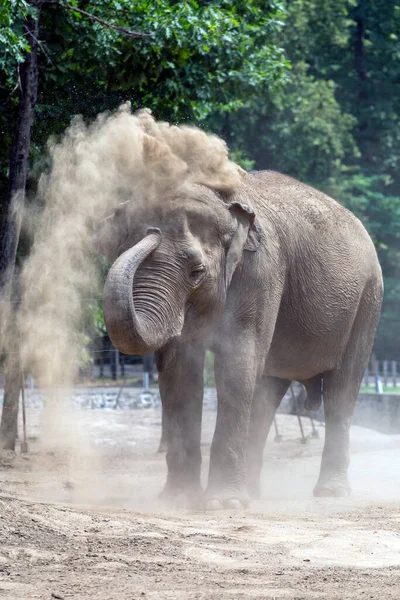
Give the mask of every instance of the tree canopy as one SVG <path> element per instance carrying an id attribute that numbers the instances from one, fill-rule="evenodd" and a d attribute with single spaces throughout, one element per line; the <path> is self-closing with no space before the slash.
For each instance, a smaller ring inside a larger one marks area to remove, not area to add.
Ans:
<path id="1" fill-rule="evenodd" d="M 41 16 L 39 94 L 32 152 L 32 166 L 43 153 L 43 147 L 49 135 L 63 131 L 73 115 L 79 113 L 89 118 L 106 109 L 113 109 L 122 101 L 129 99 L 134 107 L 150 106 L 157 116 L 175 121 L 188 120 L 199 123 L 212 113 L 231 111 L 247 104 L 250 98 L 272 91 L 285 77 L 289 63 L 275 38 L 281 27 L 282 9 L 273 2 L 255 0 L 245 3 L 222 0 L 211 2 L 177 2 L 169 0 L 144 0 L 134 3 L 127 0 L 99 0 L 80 4 L 89 13 L 111 24 L 144 33 L 145 37 L 132 38 L 72 10 L 78 4 L 77 0 L 66 3 L 58 2 L 43 6 Z M 9 143 L 12 130 L 12 114 L 17 96 L 13 91 L 18 83 L 16 63 L 21 60 L 24 44 L 22 25 L 27 10 L 35 10 L 22 0 L 9 0 L 1 18 L 6 23 L 5 32 L 6 45 L 0 51 L 0 65 L 6 64 L 0 84 L 0 126 Z M 7 147 L 1 160 L 4 178 L 7 161 Z"/>

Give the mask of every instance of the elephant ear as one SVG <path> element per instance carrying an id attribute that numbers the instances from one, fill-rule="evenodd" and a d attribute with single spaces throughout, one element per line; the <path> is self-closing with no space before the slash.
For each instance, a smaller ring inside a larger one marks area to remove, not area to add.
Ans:
<path id="1" fill-rule="evenodd" d="M 233 202 L 228 207 L 230 212 L 235 216 L 237 223 L 237 228 L 234 234 L 229 247 L 226 258 L 226 288 L 230 283 L 236 268 L 242 257 L 244 249 L 255 253 L 259 246 L 261 241 L 261 233 L 259 228 L 255 221 L 255 213 L 248 205 L 237 202 Z"/>

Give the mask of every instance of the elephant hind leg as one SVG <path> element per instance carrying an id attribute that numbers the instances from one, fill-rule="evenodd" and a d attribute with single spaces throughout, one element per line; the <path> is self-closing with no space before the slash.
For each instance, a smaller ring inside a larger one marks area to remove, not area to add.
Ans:
<path id="1" fill-rule="evenodd" d="M 263 376 L 259 382 L 254 394 L 252 403 L 251 416 L 248 439 L 247 462 L 247 488 L 251 497 L 258 498 L 260 494 L 260 479 L 263 461 L 263 456 L 266 440 L 277 409 L 291 382 L 290 380 L 276 378 L 268 376 Z"/>
<path id="2" fill-rule="evenodd" d="M 350 494 L 350 488 L 347 474 L 349 462 L 349 445 L 351 420 L 359 390 L 371 352 L 376 329 L 379 319 L 380 304 L 376 301 L 378 290 L 373 288 L 363 296 L 353 325 L 351 335 L 340 367 L 324 375 L 324 384 L 323 397 L 325 417 L 325 443 L 323 452 L 319 479 L 314 491 L 314 496 L 346 496 Z"/>

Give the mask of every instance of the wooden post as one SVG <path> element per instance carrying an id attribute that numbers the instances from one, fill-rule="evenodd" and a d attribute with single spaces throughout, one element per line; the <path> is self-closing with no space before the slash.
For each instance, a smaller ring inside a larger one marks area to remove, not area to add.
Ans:
<path id="1" fill-rule="evenodd" d="M 103 336 L 101 341 L 99 361 L 99 375 L 102 380 L 104 377 L 104 352 L 105 354 L 104 336 Z"/>
<path id="2" fill-rule="evenodd" d="M 396 387 L 397 385 L 397 361 L 393 361 L 395 360 L 391 361 L 391 369 L 392 373 L 393 387 Z"/>
<path id="3" fill-rule="evenodd" d="M 383 376 L 384 386 L 387 386 L 388 378 L 388 362 L 389 361 L 385 360 L 383 362 Z"/>
<path id="4" fill-rule="evenodd" d="M 18 422 L 19 402 L 20 384 L 21 378 L 19 360 L 16 356 L 12 359 L 7 359 L 5 379 L 5 384 L 3 404 L 0 429 L 0 448 L 15 451 L 16 443 L 18 436 Z"/>
<path id="5" fill-rule="evenodd" d="M 378 393 L 380 392 L 379 385 L 379 361 L 377 361 L 374 354 L 373 354 L 371 358 L 371 367 L 373 374 L 374 378 L 375 392 Z"/>
<path id="6" fill-rule="evenodd" d="M 111 361 L 113 366 L 112 373 L 112 379 L 116 381 L 117 380 L 118 380 L 119 371 L 118 366 L 119 359 L 118 354 L 119 354 L 117 349 L 113 347 Z"/>
<path id="7" fill-rule="evenodd" d="M 116 399 L 114 407 L 114 409 L 116 409 L 120 407 L 120 404 L 119 404 L 122 391 L 125 385 L 126 380 L 124 378 L 123 381 L 121 385 L 118 393 Z"/>
<path id="8" fill-rule="evenodd" d="M 27 433 L 26 420 L 26 414 L 25 391 L 25 381 L 23 372 L 21 372 L 21 381 L 22 403 L 22 408 L 23 430 L 23 439 L 21 443 L 21 453 L 28 453 Z"/>
<path id="9" fill-rule="evenodd" d="M 367 388 L 369 384 L 369 369 L 367 365 L 367 367 L 364 376 L 364 384 Z"/>

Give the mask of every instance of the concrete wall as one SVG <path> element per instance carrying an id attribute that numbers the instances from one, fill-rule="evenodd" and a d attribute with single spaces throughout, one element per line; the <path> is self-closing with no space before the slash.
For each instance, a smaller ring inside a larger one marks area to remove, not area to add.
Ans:
<path id="1" fill-rule="evenodd" d="M 357 402 L 353 420 L 353 424 L 369 427 L 375 430 L 385 433 L 396 434 L 400 434 L 400 394 L 390 394 L 360 393 Z"/>
<path id="2" fill-rule="evenodd" d="M 370 428 L 388 434 L 400 434 L 400 394 L 392 394 L 360 393 L 357 401 L 352 423 L 358 425 Z M 295 413 L 291 396 L 287 394 L 281 404 L 279 412 L 286 413 Z M 309 413 L 299 410 L 300 414 L 311 416 L 315 419 L 320 421 L 324 421 L 324 414 L 323 407 L 318 411 Z"/>

